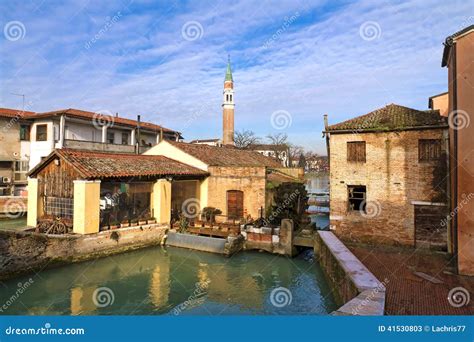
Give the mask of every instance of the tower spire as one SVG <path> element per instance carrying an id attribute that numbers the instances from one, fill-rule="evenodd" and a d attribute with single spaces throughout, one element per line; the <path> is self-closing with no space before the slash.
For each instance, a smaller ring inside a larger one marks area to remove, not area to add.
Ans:
<path id="1" fill-rule="evenodd" d="M 224 84 L 223 101 L 223 139 L 222 141 L 224 145 L 234 145 L 234 106 L 235 108 L 234 99 L 233 80 L 231 66 L 230 61 L 230 57 L 228 54 L 228 59 L 226 72 Z"/>
<path id="2" fill-rule="evenodd" d="M 233 81 L 232 74 L 230 59 L 230 55 L 228 55 L 228 60 L 226 73 L 225 77 L 225 81 Z"/>

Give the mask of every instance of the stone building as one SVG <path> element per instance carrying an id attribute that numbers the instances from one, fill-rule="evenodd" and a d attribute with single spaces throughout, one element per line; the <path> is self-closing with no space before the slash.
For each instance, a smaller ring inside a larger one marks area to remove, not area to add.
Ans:
<path id="1" fill-rule="evenodd" d="M 442 224 L 448 212 L 447 203 L 447 166 L 448 126 L 446 118 L 440 116 L 439 111 L 422 111 L 391 104 L 364 115 L 327 127 L 325 133 L 329 135 L 330 187 L 330 226 L 341 239 L 355 241 L 424 247 L 445 250 L 447 243 L 447 226 Z"/>
<path id="2" fill-rule="evenodd" d="M 238 222 L 243 218 L 251 217 L 255 219 L 265 212 L 267 200 L 271 200 L 271 190 L 267 189 L 270 182 L 274 185 L 279 183 L 297 181 L 298 175 L 295 169 L 284 169 L 274 160 L 254 152 L 241 150 L 228 146 L 214 147 L 206 145 L 199 145 L 163 140 L 142 155 L 98 152 L 69 149 L 56 149 L 30 172 L 28 186 L 28 226 L 36 226 L 39 221 L 59 217 L 72 223 L 74 232 L 80 234 L 96 233 L 100 230 L 118 226 L 125 227 L 133 222 L 154 220 L 161 224 L 170 222 L 173 213 L 182 213 L 189 218 L 197 218 L 204 207 L 215 207 L 223 213 L 216 218 L 218 222 Z"/>
<path id="3" fill-rule="evenodd" d="M 474 24 L 446 38 L 442 62 L 442 66 L 448 68 L 448 112 L 450 144 L 450 185 L 451 211 L 449 217 L 449 222 L 452 228 L 452 249 L 457 258 L 458 270 L 460 274 L 474 275 L 474 152 L 474 37 Z"/>
<path id="4" fill-rule="evenodd" d="M 210 173 L 210 176 L 194 186 L 187 186 L 187 190 L 176 183 L 173 189 L 174 192 L 183 192 L 182 198 L 173 203 L 172 207 L 177 210 L 181 209 L 185 201 L 193 198 L 198 200 L 200 210 L 206 207 L 214 207 L 222 211 L 221 220 L 237 219 L 249 216 L 257 219 L 261 214 L 261 209 L 265 210 L 266 204 L 266 184 L 268 175 L 273 172 L 281 172 L 281 165 L 273 159 L 252 151 L 242 150 L 229 146 L 213 146 L 170 141 L 163 141 L 144 153 L 148 155 L 161 155 Z"/>

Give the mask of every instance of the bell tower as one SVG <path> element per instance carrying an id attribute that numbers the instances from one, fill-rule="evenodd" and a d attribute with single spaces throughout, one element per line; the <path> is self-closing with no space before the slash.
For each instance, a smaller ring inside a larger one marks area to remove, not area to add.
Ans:
<path id="1" fill-rule="evenodd" d="M 228 57 L 228 61 L 224 84 L 223 99 L 223 105 L 222 103 L 223 110 L 223 137 L 222 141 L 224 145 L 234 145 L 234 106 L 235 108 L 234 99 L 233 81 L 230 61 L 230 57 Z"/>

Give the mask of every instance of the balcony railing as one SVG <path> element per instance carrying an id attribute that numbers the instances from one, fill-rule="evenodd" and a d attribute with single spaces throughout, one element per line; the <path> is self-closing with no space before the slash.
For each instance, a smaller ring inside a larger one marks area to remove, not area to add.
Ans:
<path id="1" fill-rule="evenodd" d="M 114 144 L 98 142 L 86 141 L 80 140 L 64 139 L 64 147 L 75 149 L 78 149 L 94 151 L 112 152 L 121 153 L 135 153 L 135 146 L 131 145 Z M 150 148 L 149 146 L 140 146 L 140 153 L 144 152 Z"/>

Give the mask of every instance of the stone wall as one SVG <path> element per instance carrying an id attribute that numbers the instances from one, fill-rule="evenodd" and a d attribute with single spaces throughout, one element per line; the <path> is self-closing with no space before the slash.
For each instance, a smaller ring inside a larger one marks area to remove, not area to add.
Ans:
<path id="1" fill-rule="evenodd" d="M 445 147 L 442 129 L 429 130 L 376 133 L 346 134 L 331 134 L 330 141 L 331 158 L 330 163 L 330 226 L 339 237 L 354 241 L 409 245 L 413 246 L 415 241 L 414 218 L 414 201 L 446 203 L 446 159 L 434 162 L 418 162 L 418 139 L 441 139 L 443 151 Z M 349 210 L 348 197 L 348 185 L 365 185 L 368 208 L 367 215 L 363 215 L 358 211 Z M 351 141 L 366 141 L 366 163 L 347 162 L 347 144 Z M 447 211 L 446 206 L 439 209 Z"/>
<path id="2" fill-rule="evenodd" d="M 260 207 L 265 208 L 265 199 L 266 171 L 265 167 L 221 167 L 213 166 L 208 168 L 211 175 L 208 179 L 208 206 L 214 207 L 220 209 L 223 215 L 227 216 L 227 190 L 238 190 L 243 192 L 244 210 L 244 216 L 250 215 L 254 218 L 258 218 Z"/>
<path id="3" fill-rule="evenodd" d="M 335 315 L 383 315 L 385 306 L 385 285 L 378 280 L 344 245 L 333 233 L 326 231 L 318 231 L 315 241 L 314 250 L 315 259 L 317 258 L 327 277 L 331 286 L 335 289 L 334 293 L 337 302 L 342 306 L 331 314 Z"/>
<path id="4" fill-rule="evenodd" d="M 245 243 L 244 248 L 247 250 L 263 250 L 272 253 L 291 256 L 295 256 L 296 252 L 293 244 L 294 226 L 293 221 L 289 219 L 283 219 L 280 228 L 263 227 L 259 228 L 251 226 L 248 226 L 244 229 L 242 229 L 241 233 L 245 239 Z"/>
<path id="5" fill-rule="evenodd" d="M 125 228 L 100 232 L 95 234 L 83 235 L 72 234 L 66 235 L 48 235 L 25 231 L 18 232 L 10 231 L 0 231 L 0 280 L 64 264 L 97 258 L 136 249 L 159 244 L 169 227 L 155 224 L 137 227 Z"/>

